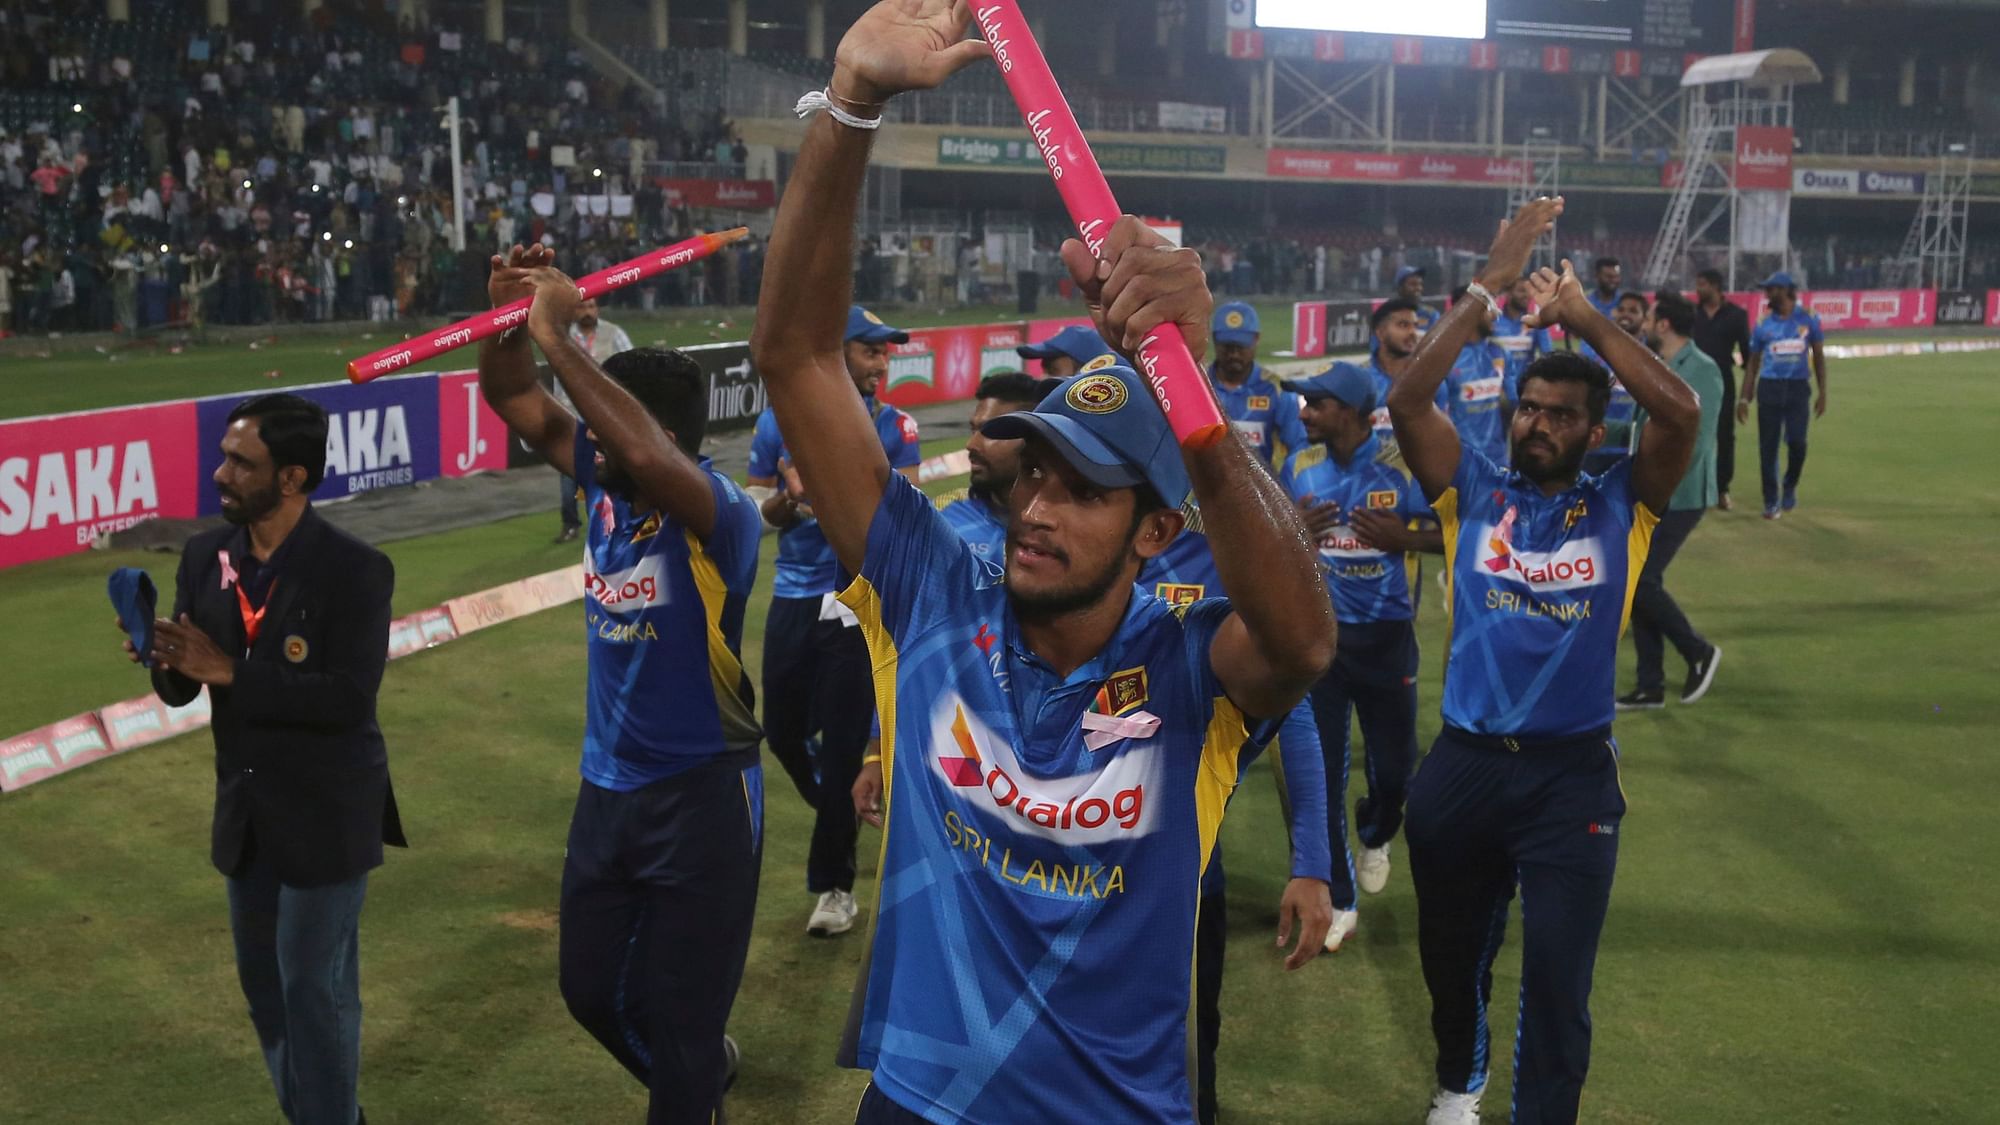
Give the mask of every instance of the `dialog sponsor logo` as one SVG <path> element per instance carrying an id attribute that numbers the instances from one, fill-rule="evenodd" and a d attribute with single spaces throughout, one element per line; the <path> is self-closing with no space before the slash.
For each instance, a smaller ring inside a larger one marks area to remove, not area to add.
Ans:
<path id="1" fill-rule="evenodd" d="M 984 818 L 999 822 L 1007 831 L 1066 844 L 1089 844 L 1148 835 L 1157 820 L 1147 794 L 1157 793 L 1163 773 L 1157 742 L 1129 742 L 1095 771 L 1065 778 L 1043 779 L 1032 777 L 1022 768 L 1011 747 L 953 697 L 934 713 L 932 724 L 932 765 L 938 776 Z"/>
<path id="2" fill-rule="evenodd" d="M 1502 379 L 1497 376 L 1468 380 L 1461 385 L 1458 394 L 1461 401 L 1468 402 L 1483 402 L 1499 398 L 1502 392 Z"/>
<path id="3" fill-rule="evenodd" d="M 1337 525 L 1321 535 L 1317 545 L 1320 554 L 1330 558 L 1381 558 L 1385 553 L 1365 543 L 1349 525 Z"/>
<path id="4" fill-rule="evenodd" d="M 1564 543 L 1555 552 L 1519 551 L 1511 544 L 1511 530 L 1517 514 L 1512 508 L 1498 525 L 1480 529 L 1475 541 L 1480 543 L 1477 563 L 1487 574 L 1526 586 L 1539 593 L 1583 589 L 1597 585 L 1605 572 L 1597 538 L 1591 537 Z"/>
<path id="5" fill-rule="evenodd" d="M 623 571 L 604 574 L 598 572 L 594 559 L 587 560 L 584 577 L 585 593 L 605 610 L 620 612 L 634 612 L 668 603 L 667 586 L 661 576 L 662 563 L 658 555 L 649 555 L 636 565 Z"/>

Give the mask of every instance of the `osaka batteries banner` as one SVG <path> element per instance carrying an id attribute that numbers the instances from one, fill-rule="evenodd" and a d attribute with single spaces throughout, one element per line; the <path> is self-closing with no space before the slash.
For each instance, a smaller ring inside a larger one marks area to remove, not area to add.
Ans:
<path id="1" fill-rule="evenodd" d="M 156 518 L 189 518 L 197 514 L 203 469 L 194 444 L 196 405 L 185 401 L 0 422 L 0 568 L 85 550 L 95 538 Z"/>
<path id="2" fill-rule="evenodd" d="M 234 395 L 0 422 L 0 568 L 86 550 L 96 538 L 156 518 L 187 519 L 220 511 L 210 478 L 229 411 L 251 395 Z M 357 386 L 346 382 L 287 388 L 318 402 L 330 413 L 326 477 L 314 498 L 322 502 L 377 489 L 507 468 L 509 444 L 503 422 L 478 396 L 475 372 L 396 376 Z"/>

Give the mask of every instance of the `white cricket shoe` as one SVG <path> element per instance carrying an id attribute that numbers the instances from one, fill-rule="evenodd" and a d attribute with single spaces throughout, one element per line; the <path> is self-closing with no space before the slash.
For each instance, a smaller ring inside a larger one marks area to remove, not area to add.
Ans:
<path id="1" fill-rule="evenodd" d="M 856 900 L 850 892 L 834 890 L 820 895 L 808 925 L 808 934 L 817 937 L 828 937 L 844 933 L 852 929 L 858 912 Z"/>
<path id="2" fill-rule="evenodd" d="M 1437 1088 L 1434 1093 L 1426 1120 L 1426 1125 L 1479 1125 L 1480 1092 L 1468 1093 L 1459 1093 Z"/>
<path id="3" fill-rule="evenodd" d="M 1338 952 L 1345 938 L 1356 930 L 1358 922 L 1358 913 L 1353 910 L 1335 910 L 1332 924 L 1325 939 L 1323 948 L 1328 953 Z"/>
<path id="4" fill-rule="evenodd" d="M 1391 870 L 1390 845 L 1386 843 L 1379 848 L 1363 848 L 1356 865 L 1356 875 L 1359 888 L 1364 892 L 1371 895 L 1381 893 L 1385 887 Z"/>

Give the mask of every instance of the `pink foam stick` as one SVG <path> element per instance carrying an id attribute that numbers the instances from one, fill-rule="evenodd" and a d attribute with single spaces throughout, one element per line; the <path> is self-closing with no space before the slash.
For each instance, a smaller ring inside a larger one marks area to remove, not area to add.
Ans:
<path id="1" fill-rule="evenodd" d="M 346 373 L 351 382 L 360 384 L 487 338 L 526 321 L 531 296 L 349 362 Z M 587 298 L 596 297 L 708 257 L 721 248 L 746 237 L 749 229 L 740 227 L 720 232 L 701 234 L 577 280 L 578 290 Z"/>
<path id="2" fill-rule="evenodd" d="M 1097 256 L 1121 212 L 1098 164 L 1015 0 L 975 0 L 975 17 L 997 65 L 1084 244 Z M 1221 439 L 1227 429 L 1208 384 L 1177 326 L 1168 323 L 1153 331 L 1140 344 L 1137 360 L 1146 382 L 1159 402 L 1179 443 L 1202 449 Z"/>

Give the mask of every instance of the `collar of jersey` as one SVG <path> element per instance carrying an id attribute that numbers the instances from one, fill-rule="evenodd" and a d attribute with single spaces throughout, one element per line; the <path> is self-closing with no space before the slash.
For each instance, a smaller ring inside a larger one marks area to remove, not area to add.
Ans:
<path id="1" fill-rule="evenodd" d="M 1060 681 L 1049 686 L 1064 687 L 1102 680 L 1118 667 L 1130 639 L 1151 620 L 1150 604 L 1156 600 L 1135 583 L 1124 615 L 1112 639 L 1098 653 Z M 1055 674 L 1051 667 L 1021 642 L 1012 612 L 1008 615 L 1006 643 L 1017 664 L 1024 664 L 1034 669 L 1046 681 L 1053 681 Z"/>
<path id="2" fill-rule="evenodd" d="M 1216 372 L 1216 365 L 1211 363 L 1207 369 L 1212 384 L 1218 393 L 1244 393 L 1257 390 L 1257 384 L 1264 384 L 1264 388 L 1260 393 L 1271 394 L 1274 389 L 1269 384 L 1260 363 L 1253 363 L 1253 370 L 1240 387 L 1230 388 L 1221 381 Z"/>
<path id="3" fill-rule="evenodd" d="M 1350 471 L 1356 466 L 1371 464 L 1379 454 L 1382 440 L 1380 435 L 1371 429 L 1369 435 L 1357 449 L 1344 467 L 1340 462 L 1330 443 L 1323 443 L 1328 451 L 1325 463 L 1340 471 Z"/>

